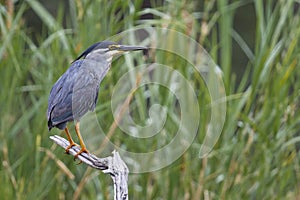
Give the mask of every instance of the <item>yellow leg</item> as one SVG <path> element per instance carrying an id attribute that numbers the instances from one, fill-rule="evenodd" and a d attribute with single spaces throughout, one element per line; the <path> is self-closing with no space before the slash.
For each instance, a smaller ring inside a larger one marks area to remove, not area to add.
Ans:
<path id="1" fill-rule="evenodd" d="M 75 126 L 75 130 L 79 140 L 81 148 L 81 150 L 74 156 L 75 158 L 75 160 L 78 156 L 79 155 L 83 152 L 88 153 L 88 150 L 87 150 L 81 135 L 80 133 L 79 122 L 76 122 Z"/>
<path id="2" fill-rule="evenodd" d="M 66 153 L 68 153 L 70 148 L 73 146 L 76 146 L 77 145 L 73 140 L 67 127 L 63 130 L 65 130 L 68 140 L 70 143 L 70 145 L 66 148 L 65 152 L 66 150 Z"/>

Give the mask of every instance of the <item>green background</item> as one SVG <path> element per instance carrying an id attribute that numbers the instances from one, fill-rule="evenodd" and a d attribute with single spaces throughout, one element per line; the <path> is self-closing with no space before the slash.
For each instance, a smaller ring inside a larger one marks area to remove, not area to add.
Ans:
<path id="1" fill-rule="evenodd" d="M 169 166 L 157 171 L 129 176 L 129 199 L 300 199 L 300 133 L 300 97 L 299 43 L 300 29 L 299 1 L 293 0 L 252 0 L 150 1 L 104 1 L 98 0 L 62 1 L 52 4 L 47 1 L 23 0 L 25 1 L 1 0 L 0 11 L 0 153 L 0 199 L 113 199 L 112 181 L 109 176 L 89 168 L 83 164 L 78 165 L 49 139 L 50 134 L 64 134 L 56 128 L 48 133 L 46 114 L 48 95 L 53 84 L 68 67 L 74 58 L 90 45 L 133 27 L 140 25 L 171 28 L 186 34 L 200 43 L 222 69 L 227 98 L 226 122 L 220 137 L 209 157 L 198 159 L 199 148 L 210 117 L 209 96 L 203 85 L 203 80 L 197 73 L 187 70 L 185 61 L 161 51 L 156 51 L 150 57 L 160 63 L 172 66 L 176 63 L 176 70 L 180 71 L 191 83 L 197 91 L 198 102 L 201 109 L 201 119 L 197 137 L 189 149 L 177 160 Z M 163 138 L 155 137 L 151 141 L 143 140 L 136 141 L 123 134 L 120 129 L 111 127 L 114 121 L 110 106 L 110 98 L 115 85 L 122 74 L 128 70 L 128 63 L 123 56 L 115 60 L 111 70 L 101 84 L 96 113 L 104 133 L 111 133 L 111 141 L 125 149 L 129 149 L 135 152 L 147 152 L 163 145 L 170 141 L 176 132 L 176 120 L 167 121 Z M 148 116 L 148 107 L 145 88 L 140 88 L 134 96 L 130 105 L 133 117 L 138 124 L 146 123 Z M 156 88 L 161 94 L 157 101 L 172 109 L 177 103 L 166 88 Z M 93 152 L 103 148 L 101 141 L 93 143 L 88 141 L 97 140 L 97 133 L 86 133 L 82 132 Z M 136 54 L 135 62 L 141 64 L 150 61 Z M 167 116 L 174 120 L 176 110 Z M 125 67 L 113 67 L 119 65 Z"/>

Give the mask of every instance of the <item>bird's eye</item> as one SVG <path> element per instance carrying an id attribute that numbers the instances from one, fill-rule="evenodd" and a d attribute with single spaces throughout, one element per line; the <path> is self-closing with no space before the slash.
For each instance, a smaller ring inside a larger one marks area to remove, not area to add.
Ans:
<path id="1" fill-rule="evenodd" d="M 109 45 L 109 49 L 111 50 L 115 50 L 119 48 L 119 45 Z"/>

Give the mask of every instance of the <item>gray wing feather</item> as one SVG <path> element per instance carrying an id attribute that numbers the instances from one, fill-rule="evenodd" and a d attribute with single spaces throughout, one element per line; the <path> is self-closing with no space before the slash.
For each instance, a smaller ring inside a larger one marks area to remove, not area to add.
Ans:
<path id="1" fill-rule="evenodd" d="M 76 61 L 78 62 L 74 62 L 70 67 L 56 82 L 52 88 L 50 92 L 50 94 L 48 100 L 47 118 L 49 121 L 51 113 L 54 107 L 55 106 L 60 103 L 63 98 L 68 94 L 66 94 L 62 92 L 62 88 L 65 87 L 66 84 L 65 83 L 69 76 L 74 73 L 77 73 L 78 70 L 82 62 L 83 61 Z"/>
<path id="2" fill-rule="evenodd" d="M 95 108 L 98 96 L 99 85 L 101 81 L 105 74 L 97 72 L 97 68 L 89 66 L 85 60 L 85 67 L 81 66 L 84 61 L 80 60 L 75 62 L 71 66 L 54 85 L 50 93 L 47 115 L 49 128 L 69 121 L 75 120 L 79 120 L 85 113 L 89 111 L 93 111 Z"/>

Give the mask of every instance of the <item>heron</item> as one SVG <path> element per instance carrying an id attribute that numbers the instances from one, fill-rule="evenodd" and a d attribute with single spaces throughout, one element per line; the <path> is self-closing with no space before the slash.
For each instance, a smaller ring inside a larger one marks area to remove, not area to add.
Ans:
<path id="1" fill-rule="evenodd" d="M 68 153 L 70 148 L 77 145 L 72 138 L 69 130 L 67 126 L 67 122 L 74 122 L 75 126 L 75 131 L 79 141 L 81 149 L 75 156 L 74 159 L 83 152 L 88 153 L 86 146 L 80 133 L 80 120 L 88 111 L 94 111 L 97 103 L 100 84 L 110 68 L 112 62 L 113 56 L 129 51 L 147 50 L 147 47 L 122 45 L 115 42 L 107 41 L 104 41 L 93 44 L 88 48 L 72 62 L 70 67 L 66 71 L 56 82 L 51 89 L 48 101 L 47 118 L 49 131 L 54 127 L 65 131 L 69 144 L 65 151 Z"/>

